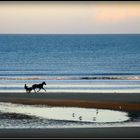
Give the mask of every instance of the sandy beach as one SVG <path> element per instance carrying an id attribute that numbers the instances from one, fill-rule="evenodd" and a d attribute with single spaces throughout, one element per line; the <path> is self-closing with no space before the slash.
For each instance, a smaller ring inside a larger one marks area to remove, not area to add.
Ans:
<path id="1" fill-rule="evenodd" d="M 128 93 L 130 94 L 124 93 L 126 94 L 116 93 L 109 93 L 105 94 L 101 93 L 93 93 L 95 94 L 87 93 L 43 93 L 39 92 L 41 93 L 33 93 L 29 94 L 25 93 L 0 93 L 0 102 L 6 102 L 19 103 L 32 105 L 35 104 L 42 104 L 54 106 L 73 106 L 77 107 L 94 108 L 101 108 L 119 110 L 136 111 L 140 111 L 140 94 Z M 1 129 L 0 132 L 0 137 L 3 138 L 139 138 L 140 136 L 139 130 L 140 128 L 138 127 L 99 127 L 95 128 L 58 128 L 36 129 Z"/>
<path id="2" fill-rule="evenodd" d="M 140 111 L 140 94 L 138 93 L 114 93 L 71 93 L 43 93 L 39 92 L 41 93 L 29 93 L 31 94 L 23 93 L 0 93 L 0 102 L 8 102 L 26 104 L 30 105 L 37 104 L 42 104 L 54 106 L 62 106 L 77 107 L 94 108 L 107 109 L 122 110 L 131 111 L 135 110 L 136 111 Z"/>

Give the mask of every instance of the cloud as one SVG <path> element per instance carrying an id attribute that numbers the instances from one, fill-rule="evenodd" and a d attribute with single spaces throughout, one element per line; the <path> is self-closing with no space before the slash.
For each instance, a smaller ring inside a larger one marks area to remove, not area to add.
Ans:
<path id="1" fill-rule="evenodd" d="M 117 5 L 107 5 L 99 6 L 97 10 L 96 17 L 97 18 L 95 18 L 97 22 L 110 23 L 117 23 L 121 22 L 135 18 L 140 18 L 140 5 L 119 5 L 115 4 Z"/>

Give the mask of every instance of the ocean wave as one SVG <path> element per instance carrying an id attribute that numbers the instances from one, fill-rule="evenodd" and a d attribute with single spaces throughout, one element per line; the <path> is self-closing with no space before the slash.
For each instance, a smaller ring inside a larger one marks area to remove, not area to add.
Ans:
<path id="1" fill-rule="evenodd" d="M 44 78 L 36 77 L 0 77 L 0 80 L 44 80 Z"/>
<path id="2" fill-rule="evenodd" d="M 98 76 L 100 77 L 82 77 L 79 79 L 88 80 L 140 80 L 140 77 L 138 76 L 127 76 L 129 77 L 123 76 L 106 76 L 102 77 Z"/>
<path id="3" fill-rule="evenodd" d="M 58 76 L 60 77 L 54 76 L 38 76 L 40 77 L 36 76 L 27 77 L 25 76 L 22 77 L 18 76 L 20 77 L 10 76 L 12 77 L 4 76 L 0 76 L 0 80 L 140 80 L 140 76 L 85 76 L 87 77 L 79 76 L 74 76 L 76 77 L 70 76 Z"/>

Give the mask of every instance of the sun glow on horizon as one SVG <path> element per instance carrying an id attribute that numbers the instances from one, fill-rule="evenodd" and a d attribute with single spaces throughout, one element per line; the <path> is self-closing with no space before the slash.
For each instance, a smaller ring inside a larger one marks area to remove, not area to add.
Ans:
<path id="1" fill-rule="evenodd" d="M 100 22 L 117 22 L 115 23 L 119 22 L 127 20 L 127 19 L 140 18 L 140 5 L 103 5 L 98 8 L 98 12 L 96 16 L 96 20 Z"/>

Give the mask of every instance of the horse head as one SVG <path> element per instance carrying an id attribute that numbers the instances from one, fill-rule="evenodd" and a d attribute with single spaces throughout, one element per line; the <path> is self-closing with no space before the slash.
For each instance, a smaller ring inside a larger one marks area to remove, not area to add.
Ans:
<path id="1" fill-rule="evenodd" d="M 44 85 L 46 85 L 46 83 L 44 82 L 41 83 Z"/>

